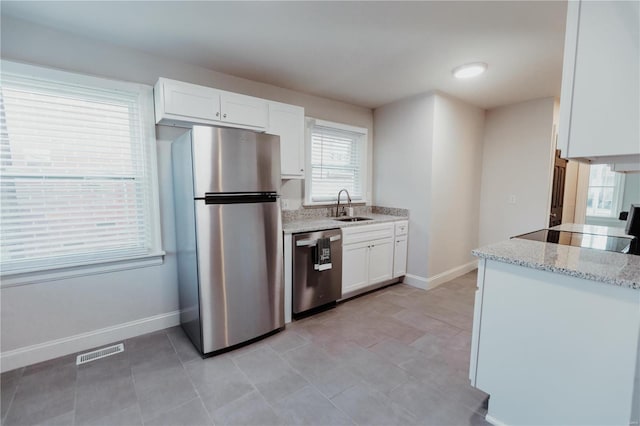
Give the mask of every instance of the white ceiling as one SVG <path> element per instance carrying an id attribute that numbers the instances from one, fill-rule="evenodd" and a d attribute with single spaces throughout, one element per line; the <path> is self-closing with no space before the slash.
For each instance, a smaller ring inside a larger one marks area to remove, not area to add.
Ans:
<path id="1" fill-rule="evenodd" d="M 485 108 L 546 96 L 559 96 L 560 88 L 566 7 L 566 1 L 543 1 L 397 2 L 243 2 L 113 1 L 109 2 L 11 1 L 2 0 L 2 14 L 80 35 L 168 57 L 240 77 L 372 108 L 409 96 L 433 90 L 439 90 Z M 450 71 L 459 64 L 482 60 L 490 65 L 488 71 L 476 80 L 455 80 Z"/>

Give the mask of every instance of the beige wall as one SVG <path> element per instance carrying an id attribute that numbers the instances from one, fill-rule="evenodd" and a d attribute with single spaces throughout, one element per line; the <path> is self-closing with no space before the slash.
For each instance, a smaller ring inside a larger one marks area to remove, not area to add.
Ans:
<path id="1" fill-rule="evenodd" d="M 413 98 L 381 107 L 374 111 L 374 148 L 373 166 L 375 171 L 374 178 L 374 201 L 376 205 L 405 208 L 410 209 L 407 273 L 409 277 L 425 280 L 428 275 L 427 264 L 429 235 L 431 148 L 433 140 L 433 127 L 434 95 L 422 95 Z"/>
<path id="2" fill-rule="evenodd" d="M 429 255 L 428 260 L 429 277 L 436 276 L 474 261 L 471 250 L 478 247 L 479 219 L 477 213 L 480 203 L 480 184 L 482 172 L 482 153 L 485 110 L 439 94 L 435 98 L 434 135 L 431 170 L 430 229 Z"/>
<path id="3" fill-rule="evenodd" d="M 378 205 L 410 208 L 409 246 L 406 282 L 424 288 L 434 285 L 441 274 L 455 274 L 458 269 L 472 262 L 471 250 L 477 246 L 478 226 L 477 212 L 479 204 L 484 110 L 440 94 L 424 94 L 381 107 L 374 111 L 374 201 Z"/>
<path id="4" fill-rule="evenodd" d="M 565 190 L 563 202 L 562 223 L 577 223 L 575 221 L 576 203 L 578 179 L 579 163 L 571 160 L 567 162 L 565 185 Z"/>
<path id="5" fill-rule="evenodd" d="M 551 97 L 490 109 L 486 114 L 483 155 L 480 212 L 480 229 L 479 242 L 480 246 L 504 240 L 516 235 L 548 227 L 553 150 L 555 146 L 552 141 L 555 99 Z"/>

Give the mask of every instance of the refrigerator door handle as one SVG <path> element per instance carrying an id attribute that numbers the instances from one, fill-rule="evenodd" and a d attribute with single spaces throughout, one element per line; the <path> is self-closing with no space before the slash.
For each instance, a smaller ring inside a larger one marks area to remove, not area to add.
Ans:
<path id="1" fill-rule="evenodd" d="M 276 202 L 279 197 L 278 193 L 206 193 L 204 198 L 205 204 L 235 204 L 258 203 Z"/>

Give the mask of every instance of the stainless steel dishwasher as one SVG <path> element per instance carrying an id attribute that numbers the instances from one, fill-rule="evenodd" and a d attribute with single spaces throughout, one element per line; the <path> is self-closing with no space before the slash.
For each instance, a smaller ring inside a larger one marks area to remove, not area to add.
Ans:
<path id="1" fill-rule="evenodd" d="M 341 298 L 342 286 L 342 246 L 340 229 L 326 230 L 308 233 L 294 234 L 292 239 L 293 267 L 292 298 L 292 311 L 294 315 L 335 302 Z M 318 248 L 318 240 L 328 238 L 330 242 L 331 262 L 330 268 L 317 268 L 315 252 Z"/>

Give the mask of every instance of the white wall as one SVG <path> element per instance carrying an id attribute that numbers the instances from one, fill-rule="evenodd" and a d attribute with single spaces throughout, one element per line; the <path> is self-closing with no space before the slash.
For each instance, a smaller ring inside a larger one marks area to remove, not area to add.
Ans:
<path id="1" fill-rule="evenodd" d="M 427 261 L 429 234 L 429 214 L 431 155 L 433 131 L 434 96 L 427 94 L 384 106 L 374 111 L 374 133 L 373 166 L 375 173 L 373 183 L 375 205 L 405 208 L 409 209 L 408 259 L 407 266 L 407 276 L 425 280 L 428 276 Z"/>
<path id="2" fill-rule="evenodd" d="M 159 327 L 176 320 L 175 312 L 178 308 L 171 181 L 170 142 L 183 130 L 158 126 L 158 155 L 160 182 L 163 249 L 168 252 L 163 265 L 119 272 L 1 289 L 1 328 L 2 370 L 13 367 L 20 363 L 31 362 L 48 355 L 61 355 L 60 350 L 88 341 L 83 333 L 89 333 L 126 323 L 135 324 L 125 330 L 141 330 L 139 321 L 155 317 L 152 323 Z M 64 33 L 3 16 L 1 32 L 1 58 L 88 74 L 152 85 L 161 76 L 303 106 L 307 115 L 367 128 L 372 136 L 373 115 L 371 110 L 243 79 L 168 59 L 125 48 Z M 301 200 L 302 188 L 299 181 L 288 181 L 283 187 L 283 197 Z M 94 338 L 94 345 L 102 344 Z M 151 323 L 145 323 L 148 330 Z"/>
<path id="3" fill-rule="evenodd" d="M 431 287 L 476 267 L 470 251 L 477 246 L 478 224 L 477 213 L 479 202 L 481 167 L 482 137 L 484 110 L 440 94 L 424 94 L 381 107 L 374 111 L 374 200 L 376 205 L 405 207 L 410 210 L 408 262 L 405 282 L 423 288 Z"/>
<path id="4" fill-rule="evenodd" d="M 428 265 L 429 277 L 437 276 L 474 261 L 471 250 L 478 247 L 479 219 L 477 213 L 480 203 L 480 184 L 482 172 L 482 149 L 485 111 L 452 98 L 436 94 L 435 99 L 434 134 L 431 171 L 430 230 Z"/>
<path id="5" fill-rule="evenodd" d="M 555 100 L 551 97 L 500 107 L 487 111 L 485 121 L 480 210 L 480 227 L 479 242 L 480 246 L 504 240 L 516 235 L 548 227 L 553 145 L 552 140 L 554 108 Z M 509 204 L 510 196 L 515 196 L 515 204 Z"/>
<path id="6" fill-rule="evenodd" d="M 624 193 L 622 205 L 622 211 L 628 211 L 631 204 L 640 204 L 640 173 L 627 173 L 625 176 L 625 180 Z"/>

